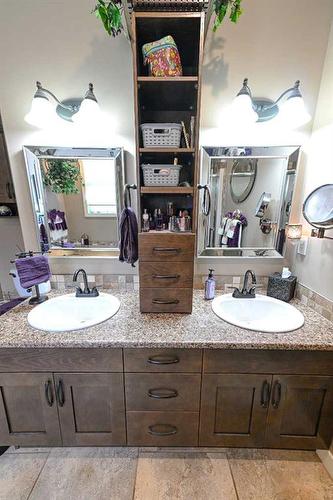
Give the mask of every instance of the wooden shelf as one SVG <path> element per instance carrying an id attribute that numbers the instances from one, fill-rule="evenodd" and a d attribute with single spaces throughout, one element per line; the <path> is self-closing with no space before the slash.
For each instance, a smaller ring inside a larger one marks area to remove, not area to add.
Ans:
<path id="1" fill-rule="evenodd" d="M 137 79 L 138 82 L 179 82 L 177 83 L 186 82 L 198 82 L 198 77 L 196 76 L 190 76 L 164 77 L 144 76 L 138 76 Z"/>
<path id="2" fill-rule="evenodd" d="M 144 186 L 142 187 L 141 188 L 141 194 L 188 194 L 193 195 L 194 189 L 193 187 L 181 187 L 175 186 L 177 187 L 165 186 Z"/>
<path id="3" fill-rule="evenodd" d="M 139 148 L 139 152 L 142 153 L 178 153 L 176 154 L 194 153 L 196 149 L 192 148 Z"/>

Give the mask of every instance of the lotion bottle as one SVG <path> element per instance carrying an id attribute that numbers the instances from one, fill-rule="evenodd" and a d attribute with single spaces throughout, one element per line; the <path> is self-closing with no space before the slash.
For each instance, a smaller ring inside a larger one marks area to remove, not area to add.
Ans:
<path id="1" fill-rule="evenodd" d="M 205 298 L 206 300 L 210 300 L 214 299 L 215 295 L 215 290 L 216 282 L 214 277 L 213 276 L 213 269 L 209 269 L 209 272 L 208 277 L 205 282 Z"/>

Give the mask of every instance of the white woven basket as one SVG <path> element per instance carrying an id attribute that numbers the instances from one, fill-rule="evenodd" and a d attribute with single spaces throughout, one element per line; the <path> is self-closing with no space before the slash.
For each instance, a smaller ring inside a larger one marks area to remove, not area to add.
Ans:
<path id="1" fill-rule="evenodd" d="M 144 185 L 147 186 L 178 186 L 179 182 L 179 177 L 181 166 L 179 165 L 174 165 L 156 164 L 152 165 L 148 164 L 142 164 L 141 167 L 143 171 Z"/>
<path id="2" fill-rule="evenodd" d="M 175 123 L 148 123 L 140 125 L 141 127 L 143 138 L 143 143 L 145 148 L 152 147 L 160 148 L 167 147 L 175 147 L 179 148 L 180 146 L 182 128 L 181 124 Z"/>

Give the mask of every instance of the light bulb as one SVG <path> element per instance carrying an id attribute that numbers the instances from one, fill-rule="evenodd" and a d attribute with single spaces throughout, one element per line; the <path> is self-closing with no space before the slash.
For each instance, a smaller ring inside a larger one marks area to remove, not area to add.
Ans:
<path id="1" fill-rule="evenodd" d="M 24 118 L 26 122 L 36 127 L 43 128 L 57 121 L 57 117 L 56 112 L 54 107 L 48 99 L 44 97 L 37 97 L 39 96 L 33 98 L 30 111 Z"/>
<path id="2" fill-rule="evenodd" d="M 291 97 L 279 105 L 279 113 L 275 119 L 282 124 L 291 128 L 297 128 L 308 123 L 311 119 L 311 115 L 307 111 L 304 102 L 303 98 L 300 96 Z"/>
<path id="3" fill-rule="evenodd" d="M 252 100 L 250 96 L 246 94 L 241 94 L 236 96 L 231 105 L 231 111 L 233 115 L 234 120 L 240 122 L 240 125 L 242 122 L 249 123 L 255 123 L 258 119 L 258 114 L 253 110 Z"/>
<path id="4" fill-rule="evenodd" d="M 95 100 L 88 98 L 84 98 L 81 104 L 78 112 L 74 114 L 72 118 L 74 123 L 93 126 L 95 121 L 95 123 L 100 120 L 101 114 L 100 108 L 98 104 Z"/>

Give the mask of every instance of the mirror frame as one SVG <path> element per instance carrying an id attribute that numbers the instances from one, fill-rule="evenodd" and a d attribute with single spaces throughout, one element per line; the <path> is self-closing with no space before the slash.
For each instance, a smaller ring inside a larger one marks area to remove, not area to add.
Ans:
<path id="1" fill-rule="evenodd" d="M 36 216 L 36 203 L 42 203 L 45 208 L 45 190 L 40 191 L 34 180 L 31 177 L 28 164 L 28 154 L 32 152 L 38 159 L 87 159 L 92 158 L 105 159 L 112 158 L 116 160 L 120 160 L 120 176 L 117 177 L 117 211 L 119 215 L 124 207 L 123 200 L 123 190 L 126 183 L 125 153 L 122 147 L 107 148 L 89 147 L 73 147 L 51 146 L 35 146 L 25 145 L 22 149 L 23 153 L 30 194 L 31 205 L 34 216 L 35 231 L 39 246 L 39 228 Z M 83 253 L 89 255 L 105 255 L 106 252 L 119 252 L 119 248 L 110 246 L 108 247 L 67 248 L 55 247 L 49 250 L 55 253 L 51 257 L 62 256 L 82 256 Z M 38 177 L 39 185 L 42 185 L 41 172 L 40 167 L 36 173 Z M 50 242 L 50 235 L 48 225 L 46 223 L 45 228 Z M 117 229 L 119 232 L 119 227 L 117 224 Z M 117 239 L 119 238 L 119 234 L 117 234 Z M 36 200 L 36 192 L 38 196 Z M 58 255 L 60 251 L 61 255 Z"/>

